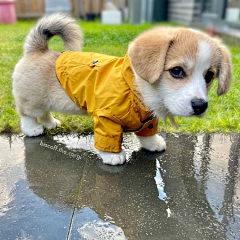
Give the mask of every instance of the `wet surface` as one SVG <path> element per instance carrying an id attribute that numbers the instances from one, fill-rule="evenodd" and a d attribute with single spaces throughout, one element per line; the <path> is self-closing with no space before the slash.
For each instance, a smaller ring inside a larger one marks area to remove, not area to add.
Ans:
<path id="1" fill-rule="evenodd" d="M 111 166 L 103 165 L 98 157 L 92 150 L 93 137 L 61 136 L 43 136 L 34 138 L 12 135 L 0 135 L 0 239 L 131 239 L 141 239 L 145 240 L 158 239 L 240 239 L 240 185 L 239 176 L 240 134 L 228 135 L 210 134 L 194 135 L 182 135 L 168 134 L 164 136 L 167 142 L 167 152 L 160 154 L 153 154 L 140 149 L 134 135 L 125 135 L 124 144 L 128 157 L 128 162 L 122 166 Z"/>

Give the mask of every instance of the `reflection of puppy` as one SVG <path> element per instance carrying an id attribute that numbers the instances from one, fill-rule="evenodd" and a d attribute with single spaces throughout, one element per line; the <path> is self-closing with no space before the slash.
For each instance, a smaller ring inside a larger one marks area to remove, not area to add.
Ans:
<path id="1" fill-rule="evenodd" d="M 18 111 L 21 117 L 21 129 L 27 136 L 36 136 L 43 133 L 43 126 L 50 129 L 60 124 L 58 120 L 54 119 L 50 111 L 56 111 L 68 114 L 83 114 L 87 112 L 94 120 L 95 145 L 104 162 L 108 164 L 122 164 L 125 160 L 125 152 L 121 148 L 121 142 L 123 131 L 135 131 L 143 147 L 151 151 L 163 151 L 166 147 L 163 138 L 157 135 L 157 118 L 175 115 L 186 116 L 203 116 L 208 105 L 207 94 L 214 78 L 219 77 L 218 90 L 218 95 L 226 93 L 229 87 L 231 78 L 231 61 L 229 52 L 218 40 L 212 39 L 203 33 L 182 28 L 164 28 L 160 27 L 147 31 L 139 36 L 130 43 L 126 56 L 122 58 L 93 53 L 71 52 L 81 50 L 83 38 L 78 26 L 73 19 L 60 14 L 56 14 L 42 19 L 28 35 L 24 46 L 24 56 L 16 66 L 13 75 L 13 91 Z M 55 35 L 60 36 L 64 41 L 67 51 L 62 54 L 48 50 L 48 40 Z"/>

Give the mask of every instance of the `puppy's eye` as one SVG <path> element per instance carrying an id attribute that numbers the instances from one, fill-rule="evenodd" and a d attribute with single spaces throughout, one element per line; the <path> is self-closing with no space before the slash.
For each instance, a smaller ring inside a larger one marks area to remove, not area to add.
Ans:
<path id="1" fill-rule="evenodd" d="M 210 83 L 213 78 L 214 74 L 212 71 L 208 71 L 205 76 L 205 80 L 207 84 Z"/>
<path id="2" fill-rule="evenodd" d="M 182 67 L 175 67 L 171 69 L 170 68 L 170 72 L 171 76 L 177 79 L 184 79 L 182 78 L 186 77 L 186 73 L 184 71 Z"/>

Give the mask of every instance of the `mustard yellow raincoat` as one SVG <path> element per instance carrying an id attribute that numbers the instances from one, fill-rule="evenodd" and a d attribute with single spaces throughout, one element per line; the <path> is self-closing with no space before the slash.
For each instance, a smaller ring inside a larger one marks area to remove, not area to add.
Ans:
<path id="1" fill-rule="evenodd" d="M 56 74 L 63 88 L 70 97 L 78 106 L 89 114 L 93 118 L 94 124 L 95 147 L 102 151 L 117 152 L 121 152 L 121 142 L 124 131 L 132 131 L 141 136 L 151 136 L 157 133 L 158 120 L 152 116 L 152 113 L 142 104 L 141 97 L 136 91 L 133 82 L 133 75 L 130 62 L 128 55 L 122 58 L 95 53 L 79 52 L 68 51 L 62 53 L 56 62 Z"/>

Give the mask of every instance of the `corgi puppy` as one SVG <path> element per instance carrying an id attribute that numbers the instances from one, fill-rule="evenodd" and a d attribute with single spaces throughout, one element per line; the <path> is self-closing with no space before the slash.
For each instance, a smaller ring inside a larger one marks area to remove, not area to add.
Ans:
<path id="1" fill-rule="evenodd" d="M 158 119 L 167 117 L 182 116 L 188 117 L 192 116 L 203 117 L 208 107 L 208 93 L 214 79 L 218 77 L 218 85 L 217 94 L 221 95 L 228 91 L 231 81 L 232 70 L 230 53 L 220 40 L 214 39 L 204 33 L 181 27 L 156 27 L 145 32 L 136 37 L 129 45 L 126 55 L 122 58 L 95 53 L 87 53 L 81 51 L 83 43 L 83 35 L 77 23 L 71 17 L 61 14 L 54 14 L 41 19 L 29 33 L 24 44 L 24 55 L 15 68 L 12 76 L 13 80 L 13 92 L 18 112 L 21 118 L 21 131 L 28 136 L 37 136 L 43 133 L 44 128 L 51 129 L 61 125 L 59 121 L 52 116 L 51 111 L 69 114 L 88 114 L 93 118 L 94 126 L 95 146 L 104 163 L 114 165 L 123 164 L 126 159 L 125 151 L 121 147 L 123 132 L 128 131 L 135 132 L 142 147 L 150 151 L 163 151 L 167 147 L 163 138 L 157 134 Z M 48 49 L 48 41 L 55 35 L 61 37 L 67 50 L 62 53 L 52 51 Z"/>

